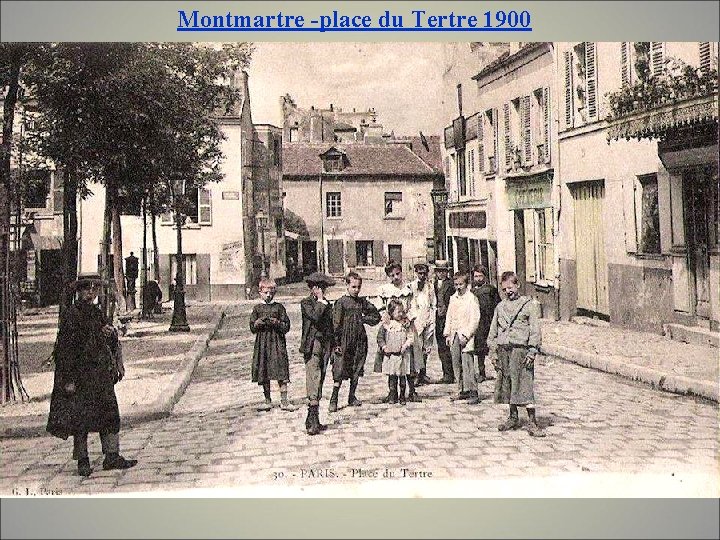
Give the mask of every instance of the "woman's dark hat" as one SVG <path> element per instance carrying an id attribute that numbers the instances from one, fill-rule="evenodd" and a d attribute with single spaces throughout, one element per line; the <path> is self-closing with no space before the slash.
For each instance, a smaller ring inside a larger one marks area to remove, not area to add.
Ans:
<path id="1" fill-rule="evenodd" d="M 434 266 L 435 270 L 444 270 L 449 271 L 449 265 L 447 260 L 436 260 Z"/>
<path id="2" fill-rule="evenodd" d="M 335 280 L 329 276 L 318 272 L 314 272 L 305 278 L 305 281 L 309 284 L 313 284 L 331 286 L 336 284 Z"/>
<path id="3" fill-rule="evenodd" d="M 71 283 L 71 287 L 76 290 L 80 290 L 89 288 L 95 285 L 100 285 L 104 282 L 101 277 L 98 273 L 94 272 L 87 272 L 83 273 L 80 273 L 75 281 Z"/>

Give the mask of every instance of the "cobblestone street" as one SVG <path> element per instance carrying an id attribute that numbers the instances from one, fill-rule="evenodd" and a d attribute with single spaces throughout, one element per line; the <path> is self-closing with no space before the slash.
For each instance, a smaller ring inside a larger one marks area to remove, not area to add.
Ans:
<path id="1" fill-rule="evenodd" d="M 537 359 L 536 388 L 539 422 L 548 429 L 546 439 L 531 438 L 525 429 L 500 434 L 496 426 L 506 417 L 507 407 L 492 404 L 492 380 L 481 384 L 481 405 L 451 403 L 453 385 L 429 385 L 418 389 L 424 401 L 403 406 L 376 403 L 387 391 L 386 377 L 372 373 L 375 328 L 369 330 L 371 349 L 358 392 L 362 407 L 346 407 L 347 385 L 340 391 L 341 407 L 335 414 L 326 412 L 332 378 L 326 378 L 320 420 L 330 428 L 315 438 L 305 434 L 304 367 L 298 351 L 300 328 L 299 303 L 286 304 L 293 324 L 287 341 L 291 360 L 290 398 L 300 408 L 295 412 L 254 410 L 262 400 L 262 388 L 250 382 L 253 337 L 247 328 L 249 306 L 233 306 L 170 418 L 151 422 L 121 432 L 122 454 L 140 460 L 135 468 L 125 471 L 102 471 L 98 437 L 90 436 L 94 473 L 86 480 L 75 475 L 75 462 L 70 459 L 72 443 L 49 437 L 2 440 L 0 494 L 71 494 L 173 491 L 200 488 L 225 488 L 237 493 L 277 493 L 273 488 L 284 488 L 286 493 L 403 494 L 478 496 L 588 495 L 593 496 L 718 495 L 718 407 L 713 403 L 667 393 L 551 357 Z M 435 353 L 428 368 L 431 378 L 439 377 L 439 362 Z M 273 400 L 279 402 L 277 387 L 273 385 Z"/>

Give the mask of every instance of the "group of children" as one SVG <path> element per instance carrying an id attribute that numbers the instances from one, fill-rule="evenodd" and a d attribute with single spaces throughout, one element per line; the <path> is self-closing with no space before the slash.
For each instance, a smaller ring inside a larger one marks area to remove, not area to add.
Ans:
<path id="1" fill-rule="evenodd" d="M 325 297 L 326 289 L 336 283 L 331 277 L 316 272 L 305 278 L 311 294 L 301 301 L 302 329 L 300 348 L 305 363 L 308 410 L 305 427 L 308 434 L 315 435 L 327 428 L 319 421 L 319 406 L 327 367 L 332 364 L 333 389 L 328 412 L 337 412 L 341 382 L 349 380 L 348 406 L 363 405 L 356 395 L 359 380 L 363 375 L 368 349 L 368 340 L 365 325 L 374 326 L 381 323 L 377 333 L 378 350 L 373 371 L 388 376 L 388 395 L 381 401 L 392 404 L 422 401 L 416 391 L 416 384 L 429 383 L 425 371 L 434 333 L 435 294 L 431 283 L 427 283 L 427 267 L 410 286 L 401 284 L 401 267 L 387 271 L 392 281 L 379 292 L 384 305 L 379 309 L 365 297 L 361 297 L 362 277 L 351 271 L 345 278 L 348 292 L 332 305 Z M 528 431 L 532 436 L 545 436 L 536 421 L 533 390 L 534 376 L 534 358 L 540 345 L 539 310 L 532 298 L 520 296 L 517 277 L 510 271 L 501 275 L 501 287 L 506 296 L 494 310 L 487 337 L 491 358 L 496 369 L 495 402 L 510 404 L 510 417 L 497 428 L 502 431 L 519 428 L 518 406 L 526 406 L 529 420 Z M 291 326 L 283 304 L 273 301 L 277 286 L 273 280 L 263 278 L 259 285 L 261 303 L 255 306 L 250 317 L 250 329 L 256 336 L 251 380 L 263 386 L 265 401 L 258 410 L 268 410 L 272 407 L 270 381 L 278 381 L 281 397 L 280 409 L 293 412 L 297 408 L 288 401 L 289 363 L 285 337 Z M 462 389 L 472 386 L 463 378 L 475 377 L 473 353 L 474 337 L 482 317 L 489 318 L 489 313 L 482 313 L 476 296 L 469 292 L 469 274 L 457 271 L 453 277 L 455 291 L 450 298 L 442 337 L 451 351 L 460 398 L 467 399 Z"/>

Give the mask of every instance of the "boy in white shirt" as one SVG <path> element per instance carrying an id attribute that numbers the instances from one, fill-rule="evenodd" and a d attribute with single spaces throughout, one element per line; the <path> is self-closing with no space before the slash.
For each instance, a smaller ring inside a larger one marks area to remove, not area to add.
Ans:
<path id="1" fill-rule="evenodd" d="M 451 352 L 454 372 L 458 386 L 458 395 L 451 399 L 455 401 L 466 400 L 468 404 L 476 404 L 480 403 L 475 372 L 475 362 L 472 354 L 474 350 L 474 335 L 478 329 L 480 318 L 480 306 L 477 298 L 469 289 L 469 275 L 464 272 L 456 272 L 453 277 L 456 291 L 450 299 L 444 331 L 444 335 Z"/>

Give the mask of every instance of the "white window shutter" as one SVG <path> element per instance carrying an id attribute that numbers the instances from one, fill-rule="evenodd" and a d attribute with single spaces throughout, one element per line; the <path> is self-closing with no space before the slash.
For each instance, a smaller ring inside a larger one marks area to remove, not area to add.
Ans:
<path id="1" fill-rule="evenodd" d="M 530 96 L 522 96 L 521 101 L 521 118 L 523 161 L 526 164 L 532 164 L 532 150 L 531 115 L 531 100 Z"/>
<path id="2" fill-rule="evenodd" d="M 654 76 L 658 76 L 664 73 L 665 61 L 665 42 L 650 42 L 650 52 L 651 74 Z"/>
<path id="3" fill-rule="evenodd" d="M 572 51 L 564 51 L 564 82 L 565 104 L 564 124 L 567 129 L 574 127 L 573 126 L 574 94 L 573 83 L 573 56 Z"/>
<path id="4" fill-rule="evenodd" d="M 478 169 L 480 173 L 484 173 L 485 169 L 485 165 L 484 144 L 480 143 L 478 147 Z"/>
<path id="5" fill-rule="evenodd" d="M 633 58 L 631 50 L 633 45 L 632 42 L 621 42 L 621 82 L 622 86 L 628 86 L 632 85 L 632 58 Z"/>
<path id="6" fill-rule="evenodd" d="M 535 210 L 524 210 L 525 246 L 526 281 L 531 282 L 536 281 L 536 256 L 535 245 L 536 247 L 535 237 L 536 225 L 535 227 L 536 215 Z"/>
<path id="7" fill-rule="evenodd" d="M 504 116 L 504 135 L 505 157 L 505 164 L 508 169 L 511 167 L 513 159 L 513 152 L 510 128 L 510 104 L 506 102 L 503 106 Z"/>
<path id="8" fill-rule="evenodd" d="M 551 153 L 550 149 L 551 139 L 551 127 L 550 123 L 551 115 L 551 111 L 550 90 L 548 87 L 543 88 L 543 135 L 545 150 L 544 148 L 544 163 L 551 163 Z"/>
<path id="9" fill-rule="evenodd" d="M 497 172 L 499 165 L 499 116 L 497 108 L 493 108 L 492 111 L 493 126 L 492 141 L 492 150 L 495 163 L 494 167 L 490 167 L 491 172 Z"/>
<path id="10" fill-rule="evenodd" d="M 588 121 L 598 120 L 597 78 L 597 66 L 596 43 L 592 42 L 585 42 L 586 69 L 586 92 Z"/>
<path id="11" fill-rule="evenodd" d="M 699 42 L 699 66 L 702 71 L 707 72 L 711 70 L 713 66 L 713 61 L 712 46 L 711 42 Z"/>
<path id="12" fill-rule="evenodd" d="M 624 229 L 626 251 L 629 253 L 637 253 L 637 230 L 635 200 L 635 185 L 636 181 L 634 177 L 623 179 L 622 185 L 623 201 Z"/>

